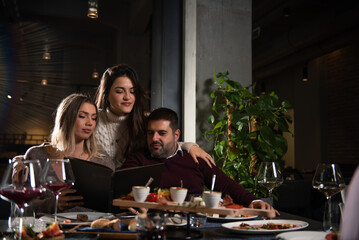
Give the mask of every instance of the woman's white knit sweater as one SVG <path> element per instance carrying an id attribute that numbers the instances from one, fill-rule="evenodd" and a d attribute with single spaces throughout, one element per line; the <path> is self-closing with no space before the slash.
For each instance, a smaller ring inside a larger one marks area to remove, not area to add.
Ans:
<path id="1" fill-rule="evenodd" d="M 97 128 L 95 133 L 101 150 L 105 152 L 115 163 L 116 169 L 120 168 L 125 160 L 124 155 L 129 139 L 129 135 L 128 131 L 127 124 L 128 115 L 124 116 L 117 116 L 107 109 L 106 111 L 100 110 L 99 113 L 99 119 Z"/>

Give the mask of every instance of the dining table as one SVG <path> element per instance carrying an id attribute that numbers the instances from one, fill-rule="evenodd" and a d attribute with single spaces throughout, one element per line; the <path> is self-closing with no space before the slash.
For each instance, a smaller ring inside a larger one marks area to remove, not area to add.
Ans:
<path id="1" fill-rule="evenodd" d="M 211 219 L 207 219 L 206 223 L 202 226 L 198 227 L 192 227 L 190 228 L 192 239 L 211 239 L 215 240 L 228 239 L 226 240 L 235 239 L 267 240 L 272 240 L 276 238 L 277 233 L 273 233 L 247 234 L 237 232 L 233 232 L 221 226 L 224 222 L 221 219 L 220 221 Z M 306 228 L 296 231 L 323 231 L 323 227 L 322 222 L 303 217 L 285 212 L 279 211 L 280 215 L 272 219 L 278 219 L 297 220 L 306 222 L 309 224 Z M 97 233 L 78 233 L 68 232 L 68 229 L 64 228 L 63 230 L 65 234 L 65 239 L 107 239 L 104 236 Z M 175 227 L 167 227 L 166 233 L 167 235 L 167 239 L 184 239 L 184 238 L 188 232 L 187 226 L 179 226 Z M 13 235 L 11 231 L 8 227 L 8 220 L 0 220 L 0 238 L 12 239 Z M 258 217 L 252 220 L 258 220 L 262 219 L 262 217 Z M 115 239 L 114 237 L 110 237 L 108 238 Z M 133 235 L 131 238 L 133 239 Z"/>

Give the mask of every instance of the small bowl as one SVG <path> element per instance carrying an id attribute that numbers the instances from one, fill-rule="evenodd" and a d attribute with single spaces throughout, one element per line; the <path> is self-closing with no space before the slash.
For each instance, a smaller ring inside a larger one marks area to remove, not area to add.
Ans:
<path id="1" fill-rule="evenodd" d="M 170 188 L 171 199 L 175 202 L 179 203 L 183 203 L 187 195 L 187 190 L 188 192 L 187 188 L 173 187 Z"/>
<path id="2" fill-rule="evenodd" d="M 150 191 L 150 189 L 149 187 L 141 186 L 133 186 L 132 189 L 133 196 L 135 201 L 138 202 L 145 202 Z"/>
<path id="3" fill-rule="evenodd" d="M 205 203 L 206 207 L 211 208 L 218 207 L 219 203 L 221 199 L 221 192 L 209 191 L 204 191 L 202 195 L 202 197 Z"/>

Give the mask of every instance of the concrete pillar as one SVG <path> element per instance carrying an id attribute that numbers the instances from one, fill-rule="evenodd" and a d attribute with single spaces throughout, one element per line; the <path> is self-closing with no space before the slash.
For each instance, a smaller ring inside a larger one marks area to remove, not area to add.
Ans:
<path id="1" fill-rule="evenodd" d="M 197 1 L 195 0 L 184 0 L 184 11 L 183 19 L 184 17 L 183 31 L 183 57 L 184 55 L 183 68 L 184 77 L 183 82 L 183 117 L 184 121 L 183 132 L 183 140 L 186 142 L 196 142 L 196 75 L 196 33 Z"/>
<path id="2" fill-rule="evenodd" d="M 251 35 L 252 29 L 251 25 L 252 9 L 252 2 L 249 0 L 224 0 L 220 1 L 216 0 L 197 0 L 196 23 L 196 96 L 196 142 L 207 151 L 211 151 L 212 147 L 202 136 L 203 131 L 209 128 L 207 120 L 211 112 L 212 100 L 209 95 L 215 87 L 213 80 L 213 74 L 228 70 L 230 74 L 231 79 L 239 82 L 244 86 L 250 85 L 252 81 L 252 74 Z M 187 132 L 183 133 L 186 137 Z M 192 131 L 187 129 L 185 131 Z"/>

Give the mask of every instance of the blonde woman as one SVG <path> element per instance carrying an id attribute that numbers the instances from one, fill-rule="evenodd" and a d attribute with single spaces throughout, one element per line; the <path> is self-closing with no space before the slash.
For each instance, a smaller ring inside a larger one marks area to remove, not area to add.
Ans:
<path id="1" fill-rule="evenodd" d="M 59 159 L 69 157 L 81 159 L 85 161 L 90 161 L 107 166 L 113 170 L 115 169 L 113 161 L 106 156 L 98 152 L 97 142 L 93 134 L 96 128 L 98 116 L 97 106 L 85 95 L 76 93 L 68 96 L 60 103 L 56 111 L 55 124 L 51 136 L 51 143 L 44 143 L 38 146 L 34 146 L 27 150 L 24 157 L 26 159 L 39 159 L 43 168 L 48 158 L 57 158 Z M 60 211 L 77 206 L 82 205 L 82 197 L 77 195 L 68 195 L 76 193 L 76 189 L 69 189 L 62 192 L 59 199 L 58 208 Z M 37 211 L 49 212 L 54 209 L 52 204 L 37 204 Z"/>

